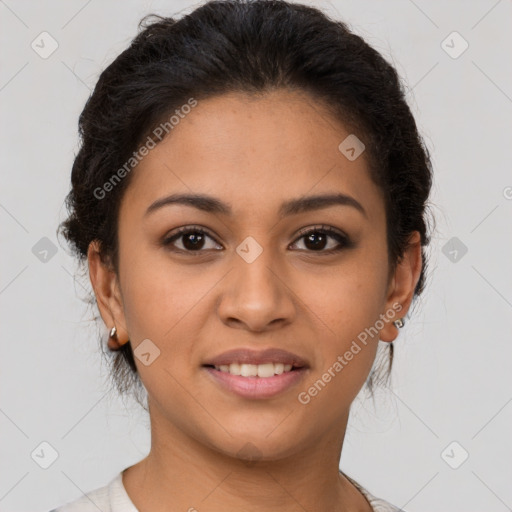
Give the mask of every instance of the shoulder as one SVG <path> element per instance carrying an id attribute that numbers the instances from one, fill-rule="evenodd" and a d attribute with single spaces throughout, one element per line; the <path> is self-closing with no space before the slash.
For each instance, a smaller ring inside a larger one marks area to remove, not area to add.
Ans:
<path id="1" fill-rule="evenodd" d="M 99 509 L 103 512 L 138 512 L 125 491 L 122 481 L 122 472 L 118 474 L 106 485 L 88 492 L 79 498 L 50 511 L 51 512 L 98 512 Z"/>
<path id="2" fill-rule="evenodd" d="M 75 500 L 64 504 L 57 508 L 50 511 L 51 512 L 91 512 L 101 510 L 105 512 L 111 512 L 111 509 L 109 501 L 109 490 L 110 484 L 103 487 L 95 489 Z"/>
<path id="3" fill-rule="evenodd" d="M 399 507 L 393 505 L 387 501 L 383 499 L 376 497 L 365 488 L 357 482 L 351 478 L 345 473 L 342 474 L 351 481 L 356 488 L 361 492 L 368 501 L 375 512 L 407 512 Z"/>

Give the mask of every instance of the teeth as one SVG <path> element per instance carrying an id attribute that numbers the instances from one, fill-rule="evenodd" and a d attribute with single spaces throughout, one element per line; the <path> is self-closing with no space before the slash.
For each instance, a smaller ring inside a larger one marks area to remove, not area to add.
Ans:
<path id="1" fill-rule="evenodd" d="M 241 363 L 243 364 L 236 363 L 232 363 L 229 365 L 225 365 L 215 366 L 216 369 L 222 372 L 227 372 L 233 375 L 237 375 L 247 377 L 256 377 L 264 378 L 282 374 L 282 373 L 291 371 L 292 365 L 290 364 L 274 363 L 268 363 L 256 365 Z"/>

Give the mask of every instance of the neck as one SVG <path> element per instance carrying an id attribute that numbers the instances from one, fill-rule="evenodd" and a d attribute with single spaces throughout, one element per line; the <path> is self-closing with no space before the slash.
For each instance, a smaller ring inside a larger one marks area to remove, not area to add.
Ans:
<path id="1" fill-rule="evenodd" d="M 249 505 L 252 512 L 285 511 L 340 511 L 371 512 L 370 505 L 354 486 L 339 471 L 339 462 L 348 416 L 344 419 L 343 432 L 338 429 L 331 434 L 319 436 L 310 446 L 291 454 L 270 460 L 246 460 L 223 453 L 195 439 L 161 417 L 152 413 L 151 430 L 151 450 L 147 457 L 124 472 L 123 482 L 129 496 L 140 512 L 179 511 L 199 512 L 203 510 L 224 511 L 247 510 Z"/>

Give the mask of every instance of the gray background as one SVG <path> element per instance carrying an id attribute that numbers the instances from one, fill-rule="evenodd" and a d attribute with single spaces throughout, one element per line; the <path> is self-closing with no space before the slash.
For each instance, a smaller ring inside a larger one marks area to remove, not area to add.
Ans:
<path id="1" fill-rule="evenodd" d="M 512 301 L 512 175 L 510 171 L 512 138 L 511 1 L 501 0 L 443 1 L 439 0 L 341 1 L 309 2 L 344 20 L 394 63 L 409 87 L 408 99 L 433 157 L 435 181 L 432 199 L 437 226 L 430 253 L 429 287 L 396 342 L 397 355 L 391 390 L 377 392 L 375 407 L 361 396 L 354 404 L 341 462 L 342 469 L 374 493 L 412 512 L 434 511 L 499 512 L 512 509 L 512 448 L 511 323 Z M 143 458 L 149 448 L 148 418 L 138 406 L 107 393 L 108 376 L 97 349 L 96 328 L 80 297 L 86 297 L 87 279 L 72 279 L 78 267 L 54 236 L 57 225 L 66 216 L 63 201 L 68 189 L 71 164 L 77 147 L 77 118 L 100 72 L 129 42 L 142 15 L 153 12 L 169 15 L 193 9 L 193 3 L 181 1 L 46 1 L 0 0 L 0 111 L 2 150 L 0 154 L 2 185 L 0 194 L 1 250 L 0 301 L 1 310 L 0 405 L 0 511 L 45 511 L 103 485 L 121 470 Z M 59 43 L 56 51 L 44 60 L 30 45 L 45 30 Z M 45 470 L 30 456 L 46 440 L 58 453 L 58 459 Z M 41 253 L 49 243 L 41 238 L 47 237 L 58 252 Z M 457 31 L 470 47 L 455 59 L 465 43 L 451 32 Z"/>

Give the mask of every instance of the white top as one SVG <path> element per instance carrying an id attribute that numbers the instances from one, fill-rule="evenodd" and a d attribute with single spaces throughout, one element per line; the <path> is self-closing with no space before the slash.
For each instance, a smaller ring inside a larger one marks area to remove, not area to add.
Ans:
<path id="1" fill-rule="evenodd" d="M 104 487 L 98 488 L 79 498 L 50 511 L 51 512 L 98 512 L 99 509 L 103 512 L 139 512 L 129 497 L 123 484 L 122 471 Z M 366 498 L 372 507 L 374 512 L 404 512 L 406 511 L 392 505 L 387 501 L 377 498 L 364 488 L 352 479 L 343 473 L 360 491 Z"/>

